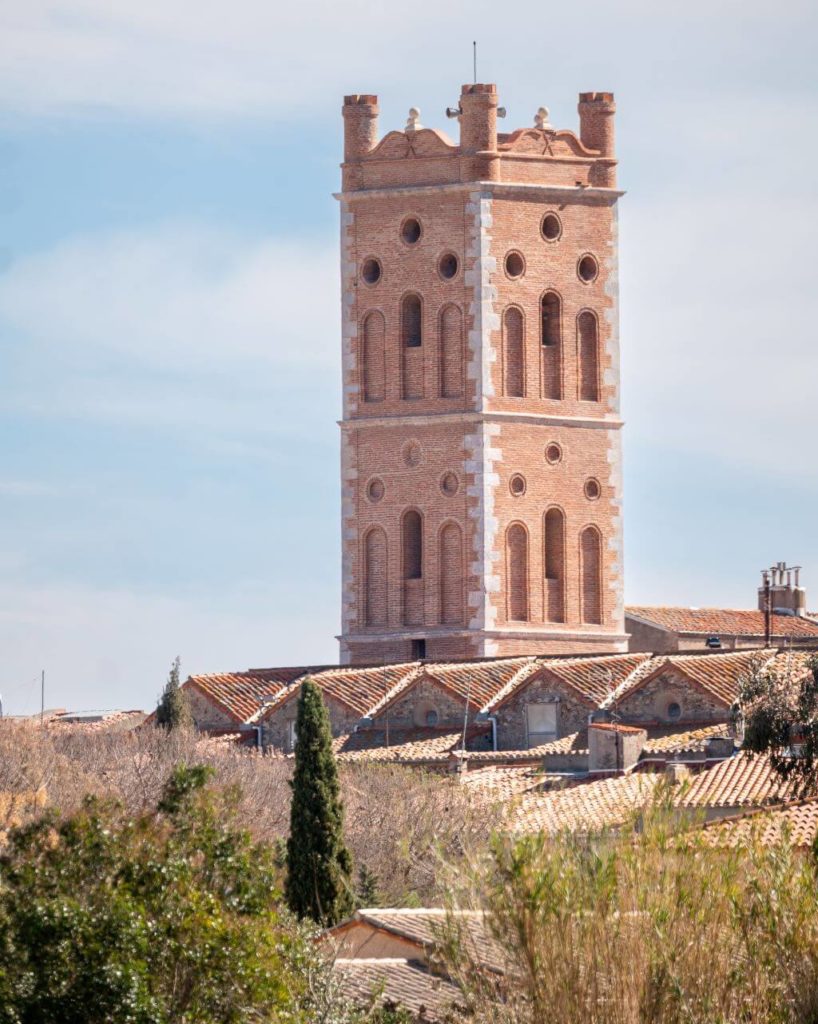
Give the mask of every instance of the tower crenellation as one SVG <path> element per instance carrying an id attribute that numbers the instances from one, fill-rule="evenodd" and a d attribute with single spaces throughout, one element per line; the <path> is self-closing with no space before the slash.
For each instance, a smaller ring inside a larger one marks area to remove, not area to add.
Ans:
<path id="1" fill-rule="evenodd" d="M 616 206 L 613 96 L 609 93 L 580 94 L 580 135 L 550 126 L 546 109 L 537 108 L 534 127 L 498 133 L 499 97 L 494 84 L 465 85 L 453 114 L 459 124 L 459 142 L 422 124 L 414 107 L 404 129 L 378 138 L 376 95 L 346 96 L 341 224 L 344 398 L 342 428 L 343 609 L 342 660 L 352 662 L 624 649 L 623 615 Z"/>

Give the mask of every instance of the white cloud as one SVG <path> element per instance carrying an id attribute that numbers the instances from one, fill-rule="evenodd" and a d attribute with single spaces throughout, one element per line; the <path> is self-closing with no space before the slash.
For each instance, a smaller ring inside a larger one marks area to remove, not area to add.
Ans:
<path id="1" fill-rule="evenodd" d="M 527 0 L 504 12 L 489 0 L 443 4 L 419 0 L 411 6 L 354 0 L 343 4 L 322 0 L 291 4 L 246 0 L 205 4 L 188 0 L 142 3 L 132 0 L 7 0 L 0 15 L 0 32 L 4 40 L 0 65 L 0 96 L 6 109 L 46 112 L 73 110 L 116 110 L 139 114 L 182 115 L 299 116 L 305 111 L 337 104 L 341 93 L 371 88 L 413 90 L 404 105 L 432 95 L 439 110 L 456 97 L 438 94 L 470 79 L 471 39 L 481 41 L 480 78 L 505 83 L 511 97 L 519 80 L 556 82 L 593 71 L 611 81 L 639 80 L 663 104 L 673 103 L 673 92 L 663 87 L 665 81 L 707 84 L 713 76 L 730 78 L 735 88 L 759 90 L 771 86 L 771 68 L 786 78 L 808 74 L 814 30 L 812 4 L 791 0 L 772 17 L 766 3 L 717 0 L 659 5 L 640 0 L 612 4 L 593 0 L 578 8 L 567 5 L 546 7 Z M 583 87 L 609 87 L 594 80 Z"/>
<path id="2" fill-rule="evenodd" d="M 337 246 L 333 243 L 246 239 L 210 227 L 187 225 L 75 238 L 20 260 L 0 276 L 0 321 L 8 350 L 17 352 L 17 377 L 3 387 L 0 400 L 6 408 L 43 414 L 196 427 L 202 422 L 253 421 L 257 433 L 288 428 L 284 410 L 310 389 L 335 397 L 339 362 Z"/>

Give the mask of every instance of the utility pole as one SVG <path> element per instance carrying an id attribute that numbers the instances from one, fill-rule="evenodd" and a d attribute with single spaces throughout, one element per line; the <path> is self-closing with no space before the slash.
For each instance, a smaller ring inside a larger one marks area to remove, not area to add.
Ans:
<path id="1" fill-rule="evenodd" d="M 765 648 L 769 648 L 771 644 L 771 597 L 770 574 L 770 570 L 763 570 L 763 580 L 764 606 L 765 626 Z"/>
<path id="2" fill-rule="evenodd" d="M 41 676 L 41 712 L 40 721 L 41 727 L 44 723 L 44 708 L 45 700 L 44 702 L 45 686 L 45 673 L 42 669 Z"/>

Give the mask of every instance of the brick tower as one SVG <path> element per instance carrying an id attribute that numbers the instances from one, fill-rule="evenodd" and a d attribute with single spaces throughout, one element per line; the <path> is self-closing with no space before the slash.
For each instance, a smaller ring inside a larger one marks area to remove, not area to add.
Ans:
<path id="1" fill-rule="evenodd" d="M 464 85 L 457 110 L 459 144 L 421 124 L 414 108 L 404 129 L 378 139 L 376 95 L 345 96 L 341 247 L 343 346 L 342 495 L 343 579 L 342 662 L 367 664 L 416 658 L 453 659 L 497 655 L 624 650 L 616 202 L 613 95 L 587 92 L 579 97 L 580 134 L 553 128 L 541 107 L 531 128 L 497 133 L 498 99 L 494 84 Z"/>

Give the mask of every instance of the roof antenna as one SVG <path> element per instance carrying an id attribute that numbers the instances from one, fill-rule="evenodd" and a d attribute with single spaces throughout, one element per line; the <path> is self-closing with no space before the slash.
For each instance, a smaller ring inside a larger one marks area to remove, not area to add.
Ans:
<path id="1" fill-rule="evenodd" d="M 474 84 L 477 84 L 477 42 L 473 40 L 473 78 Z"/>
<path id="2" fill-rule="evenodd" d="M 461 745 L 461 752 L 465 755 L 466 745 L 466 736 L 467 732 L 469 711 L 471 687 L 471 675 L 469 675 L 467 685 L 464 713 L 464 721 Z"/>

